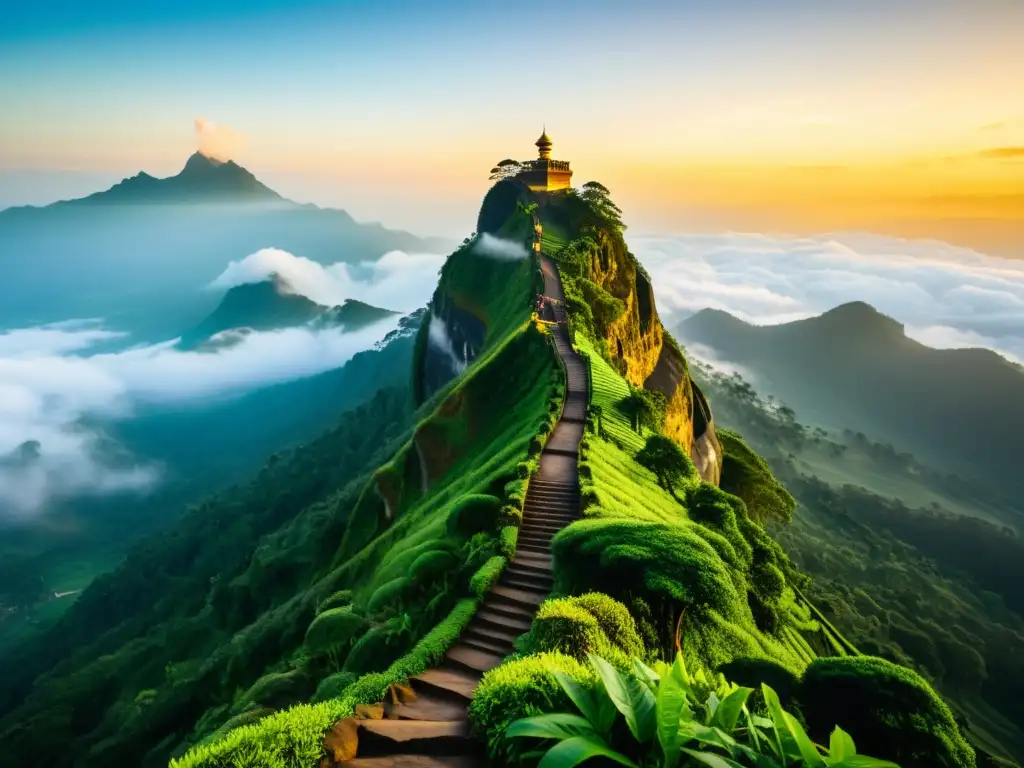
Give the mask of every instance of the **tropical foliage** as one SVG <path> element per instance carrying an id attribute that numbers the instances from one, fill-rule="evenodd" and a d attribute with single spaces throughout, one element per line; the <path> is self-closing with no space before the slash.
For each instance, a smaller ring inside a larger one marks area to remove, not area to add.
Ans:
<path id="1" fill-rule="evenodd" d="M 628 671 L 620 670 L 598 655 L 588 656 L 597 682 L 587 686 L 558 670 L 553 675 L 578 712 L 551 712 L 521 719 L 510 724 L 505 734 L 506 738 L 537 738 L 554 743 L 541 757 L 540 768 L 569 768 L 597 756 L 631 768 L 693 766 L 771 768 L 897 768 L 895 763 L 859 755 L 851 737 L 837 725 L 831 733 L 828 748 L 817 746 L 808 736 L 797 718 L 783 709 L 774 690 L 766 684 L 761 687 L 765 711 L 758 715 L 747 705 L 755 690 L 727 683 L 722 675 L 711 679 L 701 673 L 689 675 L 680 653 L 672 665 L 658 661 L 652 669 L 636 658 Z"/>

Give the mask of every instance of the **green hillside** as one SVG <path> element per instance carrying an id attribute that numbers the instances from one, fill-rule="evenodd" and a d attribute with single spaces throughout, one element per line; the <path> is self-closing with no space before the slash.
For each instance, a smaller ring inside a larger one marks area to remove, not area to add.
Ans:
<path id="1" fill-rule="evenodd" d="M 523 251 L 521 257 L 496 258 L 470 238 L 448 258 L 416 339 L 410 391 L 383 390 L 318 440 L 270 462 L 256 479 L 197 507 L 173 530 L 136 548 L 115 572 L 95 582 L 38 648 L 24 649 L 24 671 L 5 695 L 0 730 L 3 765 L 281 768 L 352 765 L 531 764 L 550 746 L 544 765 L 572 766 L 598 754 L 626 765 L 809 766 L 888 766 L 863 754 L 894 760 L 905 768 L 976 765 L 948 708 L 916 672 L 860 654 L 802 595 L 809 583 L 763 526 L 791 520 L 795 502 L 738 434 L 715 438 L 712 420 L 696 412 L 687 362 L 658 319 L 650 278 L 625 244 L 620 213 L 600 184 L 548 195 L 501 181 L 486 197 L 477 229 Z M 690 457 L 698 444 L 724 448 L 699 471 Z M 555 301 L 543 316 L 568 321 L 544 322 L 532 311 L 538 289 Z M 432 697 L 417 687 L 433 671 Z M 548 254 L 527 251 L 536 240 Z M 62 660 L 46 670 L 42 658 Z"/>

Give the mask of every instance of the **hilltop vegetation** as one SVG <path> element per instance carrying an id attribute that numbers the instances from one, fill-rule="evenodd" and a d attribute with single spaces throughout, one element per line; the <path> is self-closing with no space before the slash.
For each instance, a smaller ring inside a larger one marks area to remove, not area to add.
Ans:
<path id="1" fill-rule="evenodd" d="M 1018 535 L 997 521 L 1013 513 L 990 488 L 927 469 L 911 456 L 850 431 L 833 434 L 801 424 L 792 410 L 761 397 L 743 380 L 696 364 L 702 385 L 714 399 L 719 419 L 744 431 L 799 502 L 792 526 L 769 526 L 785 550 L 813 580 L 803 589 L 828 618 L 859 650 L 914 668 L 948 696 L 973 741 L 999 756 L 1022 758 L 1024 742 L 1018 723 L 1024 718 L 1017 692 L 1024 686 L 1022 596 L 1024 549 Z"/>
<path id="2" fill-rule="evenodd" d="M 537 761 L 520 718 L 547 713 L 564 726 L 567 707 L 594 705 L 593 736 L 638 761 L 653 754 L 652 712 L 658 710 L 666 762 L 762 766 L 773 751 L 759 735 L 774 734 L 776 764 L 819 766 L 825 742 L 837 766 L 892 765 L 854 760 L 849 732 L 859 749 L 909 768 L 974 768 L 976 758 L 945 704 L 917 672 L 867 656 L 804 596 L 814 587 L 765 528 L 794 520 L 794 499 L 738 433 L 724 432 L 720 454 L 696 467 L 690 455 L 715 429 L 709 414 L 700 412 L 687 361 L 658 318 L 649 277 L 625 245 L 621 213 L 599 183 L 535 199 L 520 186 L 504 180 L 485 197 L 477 229 L 448 259 L 415 342 L 411 389 L 383 390 L 318 440 L 272 461 L 254 481 L 202 503 L 176 529 L 137 548 L 117 571 L 97 581 L 52 632 L 14 661 L 0 728 L 4 764 L 173 766 L 180 768 L 312 768 L 321 763 L 325 734 L 360 707 L 382 700 L 392 686 L 438 662 L 473 616 L 481 597 L 514 554 L 527 490 L 565 399 L 566 385 L 548 328 L 531 314 L 541 263 L 526 250 L 538 221 L 562 273 L 570 333 L 587 366 L 591 399 L 578 458 L 580 517 L 553 538 L 554 590 L 509 659 L 485 676 L 470 706 L 474 732 L 497 764 Z M 521 257 L 492 258 L 480 247 L 484 233 L 505 241 Z M 585 758 L 579 742 L 569 737 L 557 747 Z"/>

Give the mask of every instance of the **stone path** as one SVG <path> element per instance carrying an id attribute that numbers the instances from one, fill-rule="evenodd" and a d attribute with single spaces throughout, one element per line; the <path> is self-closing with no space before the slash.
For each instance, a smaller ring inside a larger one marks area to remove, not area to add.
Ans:
<path id="1" fill-rule="evenodd" d="M 529 482 L 515 558 L 510 562 L 499 581 L 485 596 L 477 613 L 440 665 L 410 679 L 410 690 L 401 692 L 383 706 L 383 719 L 360 719 L 356 735 L 358 742 L 357 757 L 341 764 L 358 768 L 467 768 L 488 764 L 478 745 L 469 738 L 467 706 L 484 672 L 496 667 L 512 651 L 515 638 L 529 630 L 535 612 L 553 585 L 550 544 L 555 533 L 579 515 L 579 491 L 577 471 L 578 444 L 583 435 L 588 397 L 588 379 L 584 361 L 573 351 L 564 322 L 564 306 L 555 308 L 561 323 L 552 327 L 555 344 L 567 372 L 567 389 L 563 413 L 542 454 L 538 471 Z M 554 263 L 542 255 L 546 296 L 565 301 Z M 324 765 L 339 765 L 327 759 Z"/>

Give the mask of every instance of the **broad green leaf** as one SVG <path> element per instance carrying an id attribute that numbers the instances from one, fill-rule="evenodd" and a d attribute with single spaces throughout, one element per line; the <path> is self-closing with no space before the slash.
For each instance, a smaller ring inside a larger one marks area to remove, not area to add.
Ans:
<path id="1" fill-rule="evenodd" d="M 795 717 L 784 711 L 783 713 L 787 726 L 806 768 L 825 768 L 825 764 L 818 750 Z"/>
<path id="2" fill-rule="evenodd" d="M 638 678 L 647 682 L 652 691 L 656 689 L 659 681 L 659 675 L 640 660 L 634 658 L 632 661 L 633 668 Z"/>
<path id="3" fill-rule="evenodd" d="M 595 735 L 591 724 L 585 719 L 576 715 L 561 713 L 553 713 L 519 719 L 508 726 L 505 733 L 506 737 L 529 737 L 567 739 L 579 736 L 591 736 Z"/>
<path id="4" fill-rule="evenodd" d="M 739 745 L 733 737 L 719 729 L 695 723 L 689 726 L 693 734 L 693 738 L 702 744 L 707 744 L 719 747 L 729 753 L 730 757 L 736 757 L 739 750 Z"/>
<path id="5" fill-rule="evenodd" d="M 599 735 L 606 739 L 614 722 L 616 710 L 603 687 L 592 693 L 574 679 L 559 671 L 555 671 L 554 675 L 562 688 Z"/>
<path id="6" fill-rule="evenodd" d="M 740 764 L 728 758 L 712 753 L 699 751 L 688 749 L 681 750 L 699 762 L 712 768 L 743 768 Z"/>
<path id="7" fill-rule="evenodd" d="M 645 684 L 631 676 L 623 676 L 605 660 L 591 653 L 589 660 L 601 679 L 604 687 L 616 708 L 622 713 L 631 732 L 636 740 L 645 745 L 653 738 L 656 729 L 655 702 L 654 695 Z"/>
<path id="8" fill-rule="evenodd" d="M 837 725 L 830 736 L 829 754 L 829 758 L 840 759 L 856 755 L 856 749 L 852 738 Z"/>
<path id="9" fill-rule="evenodd" d="M 598 738 L 578 736 L 563 741 L 551 748 L 540 761 L 538 768 L 571 768 L 593 757 L 603 756 L 629 768 L 639 768 L 629 758 L 611 749 Z"/>
<path id="10" fill-rule="evenodd" d="M 720 699 L 715 692 L 711 692 L 708 697 L 706 704 L 708 715 L 708 722 L 710 722 L 714 715 L 720 703 Z"/>
<path id="11" fill-rule="evenodd" d="M 754 691 L 750 688 L 740 687 L 731 692 L 718 706 L 715 711 L 712 723 L 730 734 L 734 730 L 748 698 Z"/>
<path id="12" fill-rule="evenodd" d="M 777 756 L 784 762 L 790 757 L 795 758 L 800 757 L 800 752 L 789 730 L 780 702 L 776 693 L 768 684 L 762 683 L 762 693 L 765 700 L 772 723 L 771 727 L 774 735 L 777 749 Z"/>
<path id="13" fill-rule="evenodd" d="M 657 692 L 656 708 L 657 714 L 657 737 L 663 753 L 665 768 L 673 768 L 678 762 L 680 754 L 679 749 L 681 745 L 680 730 L 680 722 L 684 713 L 684 708 L 688 709 L 686 694 L 679 677 L 675 674 L 673 669 L 661 677 Z"/>

